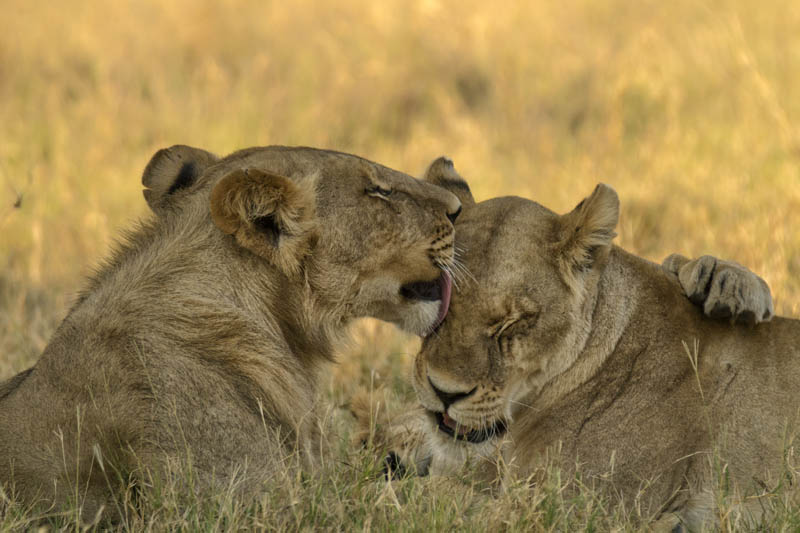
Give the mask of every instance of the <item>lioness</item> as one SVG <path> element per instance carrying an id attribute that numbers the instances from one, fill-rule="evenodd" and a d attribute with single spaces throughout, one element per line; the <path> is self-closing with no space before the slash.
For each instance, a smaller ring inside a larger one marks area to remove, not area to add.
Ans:
<path id="1" fill-rule="evenodd" d="M 584 483 L 609 482 L 617 495 L 631 503 L 635 499 L 667 528 L 683 523 L 696 530 L 710 521 L 717 476 L 730 476 L 730 491 L 739 500 L 768 491 L 784 480 L 784 448 L 796 431 L 800 406 L 800 321 L 782 318 L 751 328 L 708 319 L 680 293 L 681 284 L 693 295 L 716 293 L 709 310 L 727 308 L 757 321 L 771 316 L 771 304 L 758 295 L 758 285 L 741 285 L 736 268 L 726 265 L 718 281 L 706 287 L 711 268 L 706 260 L 690 264 L 673 256 L 663 268 L 612 245 L 618 218 L 618 196 L 609 186 L 600 185 L 571 212 L 560 216 L 535 202 L 515 197 L 496 198 L 475 204 L 466 186 L 451 169 L 448 179 L 438 181 L 459 195 L 465 207 L 456 229 L 464 263 L 476 278 L 454 292 L 448 316 L 435 333 L 426 337 L 413 366 L 412 383 L 426 414 L 428 437 L 422 445 L 433 451 L 433 468 L 444 472 L 468 458 L 501 458 L 523 476 L 531 473 L 561 445 L 555 459 L 568 473 L 579 463 Z M 720 457 L 728 466 L 724 475 L 711 470 L 712 457 Z M 747 511 L 757 511 L 760 503 L 753 500 Z M 405 450 L 413 464 L 421 459 Z"/>
<path id="2" fill-rule="evenodd" d="M 443 189 L 353 155 L 307 148 L 268 147 L 242 150 L 220 159 L 206 151 L 182 145 L 156 152 L 143 173 L 144 197 L 157 216 L 138 225 L 92 278 L 34 366 L 0 385 L 0 480 L 22 500 L 80 504 L 91 519 L 102 505 L 109 506 L 112 489 L 148 475 L 164 476 L 173 463 L 191 458 L 193 480 L 201 487 L 227 481 L 238 471 L 240 487 L 252 491 L 296 445 L 307 460 L 313 460 L 318 430 L 315 409 L 317 380 L 351 320 L 370 315 L 422 336 L 434 328 L 447 312 L 451 282 L 447 271 L 453 264 L 453 224 L 462 207 L 457 197 Z"/>

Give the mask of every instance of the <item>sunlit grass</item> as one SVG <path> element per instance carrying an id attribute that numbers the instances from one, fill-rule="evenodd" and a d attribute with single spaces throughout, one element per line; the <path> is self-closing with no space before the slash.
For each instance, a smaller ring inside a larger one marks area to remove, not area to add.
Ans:
<path id="1" fill-rule="evenodd" d="M 570 209 L 601 180 L 619 192 L 623 208 L 617 243 L 656 261 L 675 251 L 691 256 L 708 253 L 739 261 L 762 275 L 771 284 L 778 314 L 800 315 L 800 72 L 800 3 L 771 1 L 518 2 L 499 5 L 483 2 L 322 0 L 285 3 L 250 1 L 73 1 L 52 3 L 6 0 L 0 26 L 0 380 L 33 364 L 85 276 L 107 252 L 115 234 L 146 210 L 140 191 L 140 172 L 156 149 L 180 142 L 222 153 L 258 144 L 302 144 L 353 152 L 416 175 L 439 154 L 451 156 L 479 199 L 508 194 L 524 195 L 562 212 Z M 409 503 L 369 509 L 384 489 L 367 483 L 358 505 L 347 499 L 363 487 L 348 477 L 364 474 L 332 468 L 323 475 L 343 476 L 325 487 L 346 488 L 338 504 L 321 495 L 323 510 L 315 509 L 309 486 L 297 485 L 298 501 L 284 527 L 334 527 L 342 519 L 351 527 L 445 529 L 463 524 L 485 527 L 571 528 L 576 522 L 543 522 L 518 492 L 486 507 L 480 499 L 457 500 L 455 511 L 430 511 L 445 500 L 423 481 L 405 481 Z M 363 321 L 325 388 L 334 405 L 342 405 L 356 387 L 381 382 L 406 399 L 411 394 L 403 379 L 418 342 L 384 325 Z M 246 509 L 227 507 L 225 528 L 262 523 L 274 508 Z M 485 522 L 470 521 L 481 512 L 498 517 Z M 1 527 L 16 530 L 13 511 Z M 599 531 L 611 527 L 601 511 Z"/>

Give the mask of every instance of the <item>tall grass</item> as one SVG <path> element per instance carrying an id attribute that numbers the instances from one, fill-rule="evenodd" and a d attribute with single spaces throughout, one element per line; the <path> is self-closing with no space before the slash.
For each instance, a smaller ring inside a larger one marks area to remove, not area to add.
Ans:
<path id="1" fill-rule="evenodd" d="M 353 152 L 416 175 L 438 154 L 451 156 L 479 199 L 512 193 L 529 197 L 566 212 L 600 180 L 613 185 L 623 200 L 619 244 L 657 261 L 675 250 L 691 256 L 710 253 L 739 261 L 763 275 L 773 289 L 778 314 L 800 315 L 800 80 L 800 3 L 770 0 L 509 2 L 422 0 L 301 0 L 296 2 L 149 0 L 39 2 L 4 0 L 0 22 L 0 380 L 31 366 L 65 313 L 83 277 L 100 261 L 118 231 L 144 212 L 139 175 L 156 149 L 176 143 L 196 145 L 221 154 L 253 144 L 303 144 Z M 274 497 L 246 509 L 229 498 L 210 508 L 172 509 L 168 500 L 151 502 L 153 515 L 129 522 L 135 530 L 165 524 L 195 529 L 280 528 L 448 529 L 456 527 L 550 530 L 626 528 L 635 522 L 596 499 L 561 502 L 556 482 L 552 493 L 511 489 L 488 505 L 478 489 L 442 489 L 430 480 L 405 480 L 394 486 L 372 482 L 369 455 L 356 457 L 353 469 L 329 464 L 315 483 L 302 480 L 275 489 L 294 492 L 291 500 Z M 333 405 L 340 405 L 358 387 L 381 382 L 406 399 L 411 394 L 403 379 L 417 343 L 387 326 L 365 321 L 356 327 L 356 342 L 344 349 L 325 389 Z M 12 504 L 0 529 L 22 528 L 30 516 Z M 798 525 L 798 508 L 787 507 L 788 524 Z"/>

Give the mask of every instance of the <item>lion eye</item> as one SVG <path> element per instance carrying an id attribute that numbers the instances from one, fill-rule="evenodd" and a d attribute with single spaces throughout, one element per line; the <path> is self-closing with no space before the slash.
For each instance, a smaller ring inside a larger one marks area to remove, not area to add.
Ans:
<path id="1" fill-rule="evenodd" d="M 366 188 L 366 193 L 371 196 L 377 196 L 385 198 L 391 195 L 393 191 L 390 189 L 386 189 L 376 185 Z"/>
<path id="2" fill-rule="evenodd" d="M 497 338 L 513 336 L 526 330 L 530 329 L 535 325 L 538 318 L 538 313 L 526 313 L 507 318 L 506 320 L 496 323 L 491 329 L 491 336 Z"/>
<path id="3" fill-rule="evenodd" d="M 514 320 L 506 320 L 495 323 L 490 329 L 490 336 L 497 339 L 505 332 L 505 330 L 515 322 Z"/>

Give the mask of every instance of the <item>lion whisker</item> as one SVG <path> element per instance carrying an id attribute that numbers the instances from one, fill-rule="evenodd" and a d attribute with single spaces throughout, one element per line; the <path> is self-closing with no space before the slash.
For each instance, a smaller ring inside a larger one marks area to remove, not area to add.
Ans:
<path id="1" fill-rule="evenodd" d="M 457 271 L 462 277 L 463 275 L 463 280 L 470 281 L 477 283 L 477 280 L 474 276 L 464 264 L 456 257 L 453 261 L 453 269 Z"/>
<path id="2" fill-rule="evenodd" d="M 527 408 L 530 409 L 538 411 L 540 409 L 538 409 L 534 406 L 533 405 L 522 402 L 515 400 L 509 400 L 509 403 L 511 403 L 519 405 Z"/>
<path id="3" fill-rule="evenodd" d="M 457 290 L 460 290 L 461 286 L 460 287 L 461 278 L 460 271 L 455 270 L 454 267 L 455 265 L 451 263 L 445 263 L 439 260 L 436 260 L 435 263 L 439 268 L 448 273 L 453 283 Z"/>

